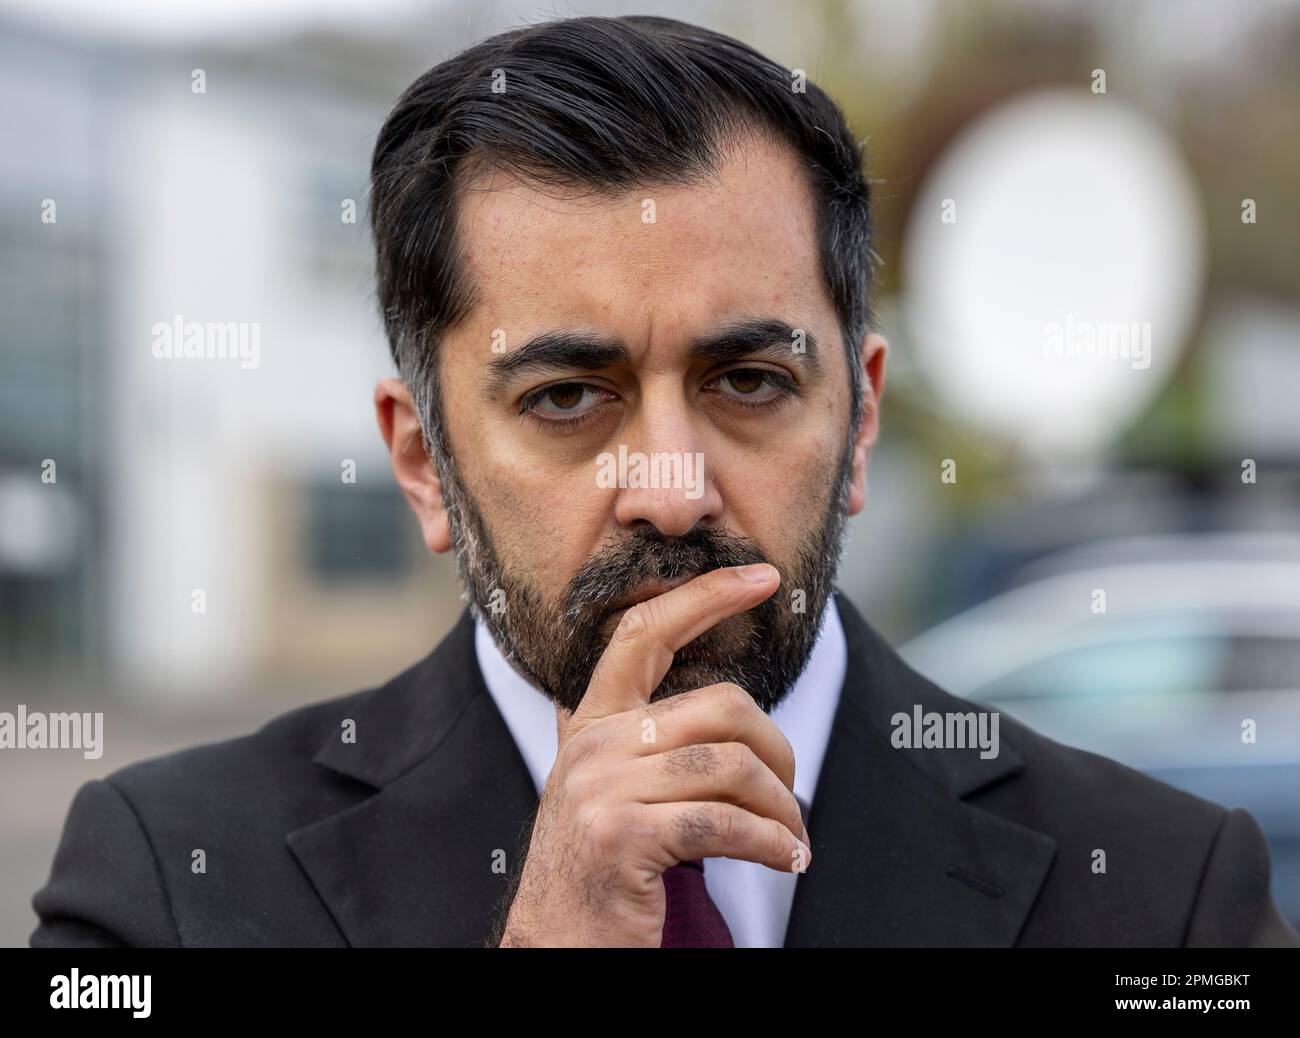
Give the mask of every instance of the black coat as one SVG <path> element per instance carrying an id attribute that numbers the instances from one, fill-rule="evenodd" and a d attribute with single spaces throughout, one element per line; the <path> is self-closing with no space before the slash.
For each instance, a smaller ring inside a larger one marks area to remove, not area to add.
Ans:
<path id="1" fill-rule="evenodd" d="M 304 707 L 278 717 L 253 734 L 140 762 L 80 787 L 72 804 L 48 882 L 32 899 L 40 921 L 29 942 L 34 946 L 482 946 L 507 881 L 500 851 L 511 864 L 537 798 L 526 766 L 482 679 L 474 652 L 474 624 L 467 612 L 431 655 L 380 688 Z M 836 597 L 849 647 L 847 674 L 808 823 L 814 861 L 797 882 L 785 943 L 792 946 L 1211 946 L 1300 945 L 1270 899 L 1268 849 L 1253 816 L 1191 796 L 1110 760 L 1056 743 L 1001 715 L 999 756 L 982 760 L 978 750 L 894 749 L 889 719 L 897 712 L 974 710 L 911 671 L 841 594 Z M 1095 849 L 1106 851 L 1106 873 L 1092 872 Z M 192 872 L 193 852 L 206 854 L 206 872 Z M 355 744 L 340 737 L 348 719 L 356 722 Z"/>

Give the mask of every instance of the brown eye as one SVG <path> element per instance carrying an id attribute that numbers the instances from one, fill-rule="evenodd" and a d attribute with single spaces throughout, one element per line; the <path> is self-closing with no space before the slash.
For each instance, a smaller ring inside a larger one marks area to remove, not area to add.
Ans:
<path id="1" fill-rule="evenodd" d="M 793 381 L 787 376 L 776 371 L 762 368 L 736 368 L 719 375 L 712 384 L 721 396 L 735 404 L 750 407 L 763 407 L 778 404 L 796 394 Z"/>
<path id="2" fill-rule="evenodd" d="M 744 395 L 749 395 L 757 392 L 763 388 L 766 383 L 764 373 L 755 369 L 741 369 L 728 373 L 726 377 L 733 389 Z"/>
<path id="3" fill-rule="evenodd" d="M 557 410 L 569 410 L 577 406 L 583 400 L 585 387 L 576 383 L 569 383 L 553 387 L 546 392 L 545 399 L 551 403 Z"/>
<path id="4" fill-rule="evenodd" d="M 571 426 L 576 422 L 593 416 L 601 410 L 601 405 L 614 398 L 613 394 L 601 387 L 588 383 L 559 383 L 539 389 L 525 397 L 521 404 L 520 412 L 550 423 L 555 426 Z"/>

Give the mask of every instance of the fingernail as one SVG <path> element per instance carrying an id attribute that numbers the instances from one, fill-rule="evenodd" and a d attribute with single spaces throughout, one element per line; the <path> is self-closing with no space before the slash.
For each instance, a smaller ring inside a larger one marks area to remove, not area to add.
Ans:
<path id="1" fill-rule="evenodd" d="M 737 569 L 737 574 L 744 579 L 754 582 L 765 582 L 769 579 L 772 569 L 770 565 L 760 563 L 743 566 Z"/>

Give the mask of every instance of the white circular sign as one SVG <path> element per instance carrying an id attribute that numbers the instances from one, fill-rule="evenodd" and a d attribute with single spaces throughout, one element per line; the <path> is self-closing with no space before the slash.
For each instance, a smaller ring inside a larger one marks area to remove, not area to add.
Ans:
<path id="1" fill-rule="evenodd" d="M 995 109 L 964 132 L 941 158 L 917 198 L 902 245 L 903 309 L 918 365 L 956 416 L 992 434 L 1015 439 L 1030 455 L 1094 453 L 1123 431 L 1174 372 L 1198 304 L 1203 268 L 1204 232 L 1194 188 L 1177 150 L 1157 126 L 1111 95 L 1052 90 L 1018 98 Z"/>

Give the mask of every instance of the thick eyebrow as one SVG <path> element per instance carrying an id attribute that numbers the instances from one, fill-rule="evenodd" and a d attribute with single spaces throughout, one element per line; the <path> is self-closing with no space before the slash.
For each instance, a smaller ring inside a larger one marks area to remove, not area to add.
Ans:
<path id="1" fill-rule="evenodd" d="M 750 356 L 766 354 L 774 359 L 793 357 L 805 362 L 812 371 L 821 372 L 821 362 L 816 337 L 805 329 L 798 329 L 779 319 L 768 317 L 754 317 L 731 322 L 721 330 L 693 340 L 688 350 L 692 358 L 720 363 L 740 360 Z"/>
<path id="2" fill-rule="evenodd" d="M 594 371 L 630 362 L 630 352 L 620 340 L 591 333 L 570 331 L 547 331 L 534 336 L 519 347 L 493 359 L 489 367 L 488 392 L 496 393 L 528 374 L 543 371 L 566 370 Z"/>
<path id="3" fill-rule="evenodd" d="M 496 357 L 490 362 L 487 386 L 488 393 L 498 394 L 526 375 L 549 371 L 596 371 L 630 362 L 630 352 L 624 343 L 617 338 L 581 331 L 556 330 L 539 333 L 508 353 Z M 723 363 L 765 354 L 775 359 L 797 357 L 816 373 L 821 371 L 817 340 L 812 333 L 804 329 L 801 348 L 796 350 L 800 330 L 779 319 L 768 317 L 755 317 L 733 321 L 719 330 L 691 340 L 688 353 L 692 359 Z"/>

